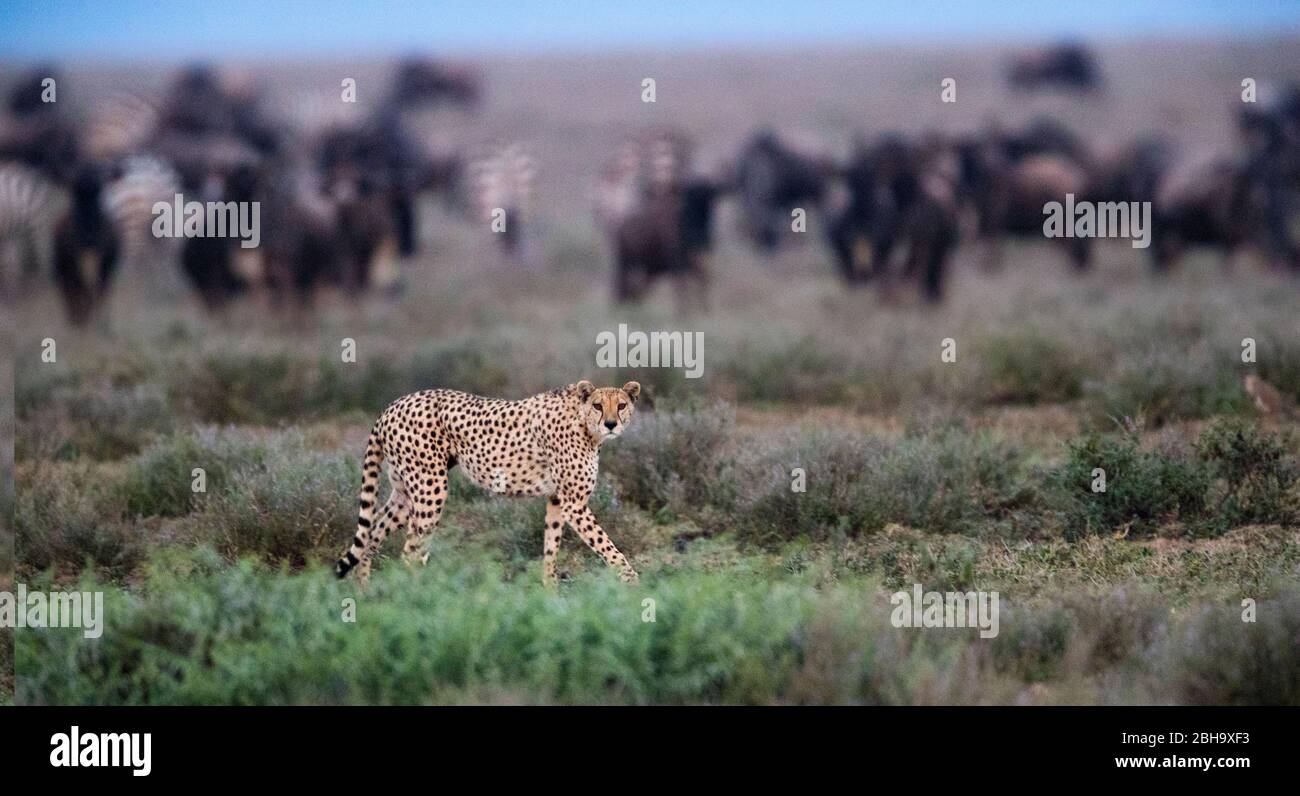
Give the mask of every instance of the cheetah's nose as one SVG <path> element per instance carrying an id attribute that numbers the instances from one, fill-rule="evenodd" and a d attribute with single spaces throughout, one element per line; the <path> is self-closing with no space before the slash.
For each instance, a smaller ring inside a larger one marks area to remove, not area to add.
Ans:
<path id="1" fill-rule="evenodd" d="M 607 429 L 612 430 L 617 426 L 617 421 L 611 420 L 607 420 L 604 424 Z"/>

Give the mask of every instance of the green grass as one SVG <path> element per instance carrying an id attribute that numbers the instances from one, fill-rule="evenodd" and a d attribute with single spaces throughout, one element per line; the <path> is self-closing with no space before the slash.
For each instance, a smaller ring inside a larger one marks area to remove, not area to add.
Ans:
<path id="1" fill-rule="evenodd" d="M 539 586 L 541 501 L 493 498 L 456 475 L 428 568 L 409 572 L 393 555 L 382 556 L 369 592 L 333 580 L 325 567 L 353 534 L 357 477 L 354 455 L 366 426 L 249 431 L 202 426 L 168 435 L 123 460 L 23 463 L 18 479 L 19 571 L 27 582 L 106 589 L 109 609 L 105 637 L 90 643 L 71 631 L 21 631 L 16 638 L 16 697 L 20 703 L 747 703 L 1127 702 L 1296 704 L 1294 630 L 1300 619 L 1300 597 L 1286 587 L 1300 567 L 1300 539 L 1290 514 L 1275 514 L 1295 492 L 1294 461 L 1281 437 L 1233 422 L 1207 426 L 1195 445 L 1145 444 L 1118 435 L 1080 438 L 1049 468 L 1030 464 L 1037 456 L 991 429 L 876 434 L 815 429 L 739 430 L 730 408 L 714 404 L 642 415 L 640 430 L 612 446 L 592 505 L 602 523 L 642 572 L 642 584 L 629 589 L 569 536 L 559 565 L 570 577 L 555 594 Z M 971 631 L 917 632 L 890 626 L 888 593 L 917 583 L 931 590 L 998 590 L 1003 602 L 1001 636 L 983 641 Z M 1199 540 L 1146 503 L 1190 488 L 1169 483 L 1200 472 L 1198 510 L 1209 517 L 1263 522 Z M 1115 468 L 1102 503 L 1064 485 L 1090 474 L 1094 459 Z M 1133 512 L 1148 519 L 1151 533 L 1181 538 L 1134 541 Z M 1260 601 L 1259 623 L 1245 626 L 1238 617 L 1243 596 Z M 207 493 L 190 493 L 191 462 L 208 470 Z M 808 492 L 791 493 L 787 465 L 806 469 Z M 1090 536 L 1071 532 L 1072 511 L 1088 518 Z M 341 620 L 347 598 L 356 598 L 356 623 Z M 647 598 L 654 601 L 655 623 L 642 622 Z"/>
<path id="2" fill-rule="evenodd" d="M 1025 602 L 1005 593 L 1000 635 L 981 640 L 974 629 L 925 633 L 890 625 L 889 589 L 870 576 L 819 583 L 815 567 L 774 580 L 765 572 L 686 570 L 650 572 L 638 587 L 627 588 L 608 573 L 587 576 L 551 593 L 532 578 L 511 578 L 497 563 L 466 555 L 445 558 L 418 572 L 392 567 L 378 573 L 365 595 L 332 579 L 322 566 L 292 575 L 246 559 L 232 566 L 214 552 L 200 548 L 192 553 L 156 556 L 143 583 L 129 592 L 89 577 L 80 588 L 107 590 L 107 634 L 93 643 L 71 630 L 25 631 L 18 636 L 18 700 L 25 704 L 210 704 L 539 702 L 582 703 L 843 703 L 886 704 L 1113 701 L 1300 704 L 1300 665 L 1292 647 L 1300 621 L 1300 595 L 1288 590 L 1260 596 L 1260 623 L 1243 624 L 1231 603 L 1208 603 L 1186 612 L 1172 611 L 1166 599 L 1140 587 L 1071 591 Z M 356 621 L 344 621 L 353 599 Z"/>
<path id="3" fill-rule="evenodd" d="M 0 705 L 9 705 L 13 703 L 15 682 L 14 673 L 14 629 L 5 627 L 0 633 Z"/>
<path id="4" fill-rule="evenodd" d="M 1077 437 L 1044 455 L 994 429 L 941 426 L 895 434 L 814 428 L 742 430 L 726 404 L 641 413 L 633 433 L 609 447 L 593 508 L 617 540 L 620 526 L 679 527 L 678 535 L 724 537 L 744 547 L 776 550 L 792 542 L 828 543 L 870 537 L 895 524 L 933 534 L 1009 541 L 1070 539 L 1098 535 L 1214 537 L 1244 525 L 1297 526 L 1300 473 L 1289 437 L 1228 420 L 1209 425 L 1191 443 L 1166 435 L 1144 442 L 1120 433 Z M 300 567 L 334 558 L 353 533 L 359 476 L 356 453 L 365 438 L 364 424 L 337 430 L 246 431 L 200 426 L 161 437 L 145 450 L 121 460 L 23 463 L 18 470 L 19 573 L 29 577 L 50 568 L 72 573 L 89 563 L 124 579 L 136 574 L 149 548 L 160 543 L 209 544 L 231 560 L 244 556 Z M 541 502 L 490 498 L 454 471 L 445 529 L 492 541 L 525 562 L 534 558 Z M 1106 490 L 1093 491 L 1097 467 L 1106 473 Z M 204 491 L 195 492 L 195 469 L 203 469 Z"/>

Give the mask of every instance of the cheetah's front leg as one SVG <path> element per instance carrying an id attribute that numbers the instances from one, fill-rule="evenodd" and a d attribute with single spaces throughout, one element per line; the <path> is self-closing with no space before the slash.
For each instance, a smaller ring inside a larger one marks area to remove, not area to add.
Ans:
<path id="1" fill-rule="evenodd" d="M 574 503 L 564 507 L 564 517 L 583 541 L 596 552 L 601 555 L 609 566 L 621 568 L 620 578 L 625 582 L 637 582 L 638 575 L 626 558 L 616 547 L 597 522 L 594 515 L 586 504 Z"/>
<path id="2" fill-rule="evenodd" d="M 546 511 L 543 552 L 543 583 L 547 586 L 553 586 L 557 583 L 556 568 L 556 557 L 563 536 L 564 515 L 559 498 L 553 496 L 548 499 Z"/>

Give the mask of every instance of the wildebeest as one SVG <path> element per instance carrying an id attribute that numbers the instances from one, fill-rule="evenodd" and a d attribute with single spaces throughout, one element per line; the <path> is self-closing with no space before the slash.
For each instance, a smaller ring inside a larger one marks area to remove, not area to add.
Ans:
<path id="1" fill-rule="evenodd" d="M 138 147 L 173 163 L 187 197 L 207 202 L 260 203 L 267 235 L 260 251 L 245 249 L 234 239 L 186 239 L 181 254 L 182 269 L 209 308 L 218 308 L 254 287 L 267 286 L 275 296 L 305 305 L 319 286 L 334 284 L 351 294 L 373 286 L 396 287 L 399 281 L 398 257 L 415 253 L 418 241 L 415 196 L 424 181 L 446 178 L 447 164 L 427 164 L 402 123 L 402 113 L 414 107 L 445 100 L 469 102 L 478 90 L 471 74 L 412 59 L 398 66 L 391 87 L 378 106 L 349 120 L 337 119 L 319 129 L 299 129 L 273 120 L 265 111 L 255 83 L 239 75 L 220 75 L 203 65 L 183 71 L 156 110 L 157 122 Z M 109 132 L 130 128 L 129 124 L 104 125 Z M 128 139 L 130 134 L 104 135 L 104 139 Z"/>
<path id="2" fill-rule="evenodd" d="M 153 202 L 172 202 L 178 193 L 184 202 L 247 203 L 259 201 L 263 166 L 282 151 L 286 132 L 264 112 L 260 91 L 252 80 L 238 73 L 223 75 L 205 64 L 185 67 L 160 97 L 119 91 L 93 112 L 87 132 L 87 151 L 117 176 L 105 185 L 104 202 L 117 227 L 124 256 L 138 260 L 145 256 L 169 263 L 178 250 L 181 271 L 207 308 L 220 308 L 258 281 L 257 252 L 241 249 L 231 230 L 219 238 L 206 229 L 200 237 L 190 237 L 175 229 L 159 238 L 148 225 L 149 235 L 143 232 L 146 210 L 152 216 Z"/>
<path id="3" fill-rule="evenodd" d="M 1230 264 L 1236 252 L 1246 245 L 1257 245 L 1265 251 L 1273 251 L 1268 215 L 1270 211 L 1269 198 L 1253 172 L 1249 155 L 1202 152 L 1184 156 L 1160 177 L 1153 205 L 1153 239 L 1150 247 L 1154 269 L 1162 272 L 1169 269 L 1188 245 L 1202 245 L 1220 248 L 1226 264 Z"/>
<path id="4" fill-rule="evenodd" d="M 396 250 L 403 258 L 415 254 L 420 243 L 416 205 L 418 194 L 429 190 L 451 195 L 460 188 L 462 165 L 457 153 L 432 152 L 407 128 L 407 114 L 432 108 L 448 102 L 473 107 L 480 94 L 480 79 L 472 70 L 414 57 L 399 63 L 389 89 L 377 107 L 357 123 L 332 125 L 315 144 L 318 166 L 325 174 L 326 182 L 337 186 L 341 174 L 365 183 L 355 183 L 379 201 L 387 205 L 391 228 L 396 237 Z M 389 251 L 389 241 L 380 242 L 378 250 Z M 367 214 L 375 208 L 371 202 L 365 202 Z"/>
<path id="5" fill-rule="evenodd" d="M 774 251 L 790 228 L 794 209 L 800 208 L 807 212 L 820 208 L 826 195 L 828 178 L 832 168 L 828 160 L 813 154 L 799 151 L 782 141 L 773 130 L 764 129 L 757 132 L 742 149 L 735 166 L 735 186 L 739 196 L 746 234 L 762 251 Z"/>
<path id="6" fill-rule="evenodd" d="M 343 244 L 340 203 L 323 188 L 320 174 L 308 166 L 287 167 L 267 181 L 265 220 L 266 233 L 261 245 L 266 286 L 277 303 L 296 309 L 311 306 L 317 290 L 328 284 L 343 284 L 351 267 L 344 258 L 356 254 L 355 248 Z"/>
<path id="7" fill-rule="evenodd" d="M 1300 247 L 1291 236 L 1291 218 L 1295 205 L 1295 192 L 1300 189 L 1300 82 L 1260 85 L 1255 102 L 1243 102 L 1238 113 L 1238 122 L 1246 153 L 1246 166 L 1256 187 L 1263 211 L 1261 222 L 1266 227 L 1267 249 L 1275 260 L 1300 269 Z"/>
<path id="8" fill-rule="evenodd" d="M 1043 237 L 1045 209 L 1049 203 L 1065 201 L 1070 194 L 1082 200 L 1088 198 L 1089 174 L 1077 162 L 1059 155 L 1034 155 L 1009 166 L 1002 181 L 987 198 L 984 228 L 998 235 L 1024 235 L 1036 238 Z M 1085 270 L 1090 266 L 1091 238 L 1078 236 L 1058 238 L 1059 242 L 1066 248 L 1076 269 Z"/>
<path id="9" fill-rule="evenodd" d="M 984 260 L 987 267 L 1001 263 L 1000 243 L 1008 235 L 1043 238 L 1044 207 L 1050 202 L 1063 202 L 1070 193 L 1078 199 L 1085 199 L 1094 184 L 1090 160 L 1081 142 L 1058 122 L 1039 119 L 1020 131 L 1005 132 L 994 130 L 961 139 L 955 146 L 958 169 L 958 200 L 971 232 L 985 246 Z M 1089 239 L 1080 237 L 1059 239 L 1068 249 L 1075 267 L 1082 270 L 1089 265 L 1090 248 Z"/>
<path id="10" fill-rule="evenodd" d="M 260 253 L 242 247 L 239 239 L 230 229 L 224 237 L 213 234 L 214 230 L 204 230 L 204 234 L 196 237 L 185 237 L 181 246 L 181 269 L 208 309 L 220 309 L 234 298 L 244 293 L 260 281 L 260 270 L 250 269 L 248 265 Z M 254 160 L 228 164 L 227 169 L 217 170 L 214 164 L 205 176 L 199 190 L 190 196 L 206 203 L 215 203 L 223 207 L 237 207 L 241 203 L 258 201 L 262 193 L 260 166 Z"/>
<path id="11" fill-rule="evenodd" d="M 325 133 L 318 145 L 318 165 L 329 184 L 337 186 L 346 181 L 355 181 L 364 177 L 371 192 L 382 195 L 391 217 L 397 248 L 404 257 L 416 252 L 419 237 L 415 206 L 418 188 L 419 156 L 397 120 L 385 111 L 359 125 L 331 129 Z"/>
<path id="12" fill-rule="evenodd" d="M 845 174 L 848 191 L 848 202 L 829 220 L 828 236 L 843 276 L 851 286 L 878 279 L 886 296 L 893 293 L 895 251 L 905 251 L 904 277 L 918 279 L 925 300 L 935 303 L 942 298 L 944 273 L 959 236 L 957 197 L 958 160 L 950 145 L 936 138 L 914 143 L 893 134 L 870 146 L 859 143 Z"/>
<path id="13" fill-rule="evenodd" d="M 708 258 L 712 245 L 715 203 L 726 186 L 717 176 L 691 173 L 691 147 L 685 137 L 676 132 L 659 129 L 623 146 L 602 172 L 597 195 L 597 213 L 611 242 L 615 260 L 614 299 L 619 302 L 639 301 L 658 277 L 671 277 L 676 281 L 679 308 L 694 306 L 707 309 L 709 281 Z"/>
<path id="14" fill-rule="evenodd" d="M 1053 86 L 1076 90 L 1092 90 L 1099 86 L 1101 78 L 1096 58 L 1086 46 L 1076 42 L 1062 42 L 1041 49 L 1019 53 L 1012 58 L 1007 71 L 1007 79 L 1012 86 L 1030 90 Z"/>
<path id="15" fill-rule="evenodd" d="M 0 119 L 0 158 L 31 172 L 13 184 L 46 187 L 7 202 L 24 216 L 4 245 L 6 260 L 34 261 L 33 250 L 54 252 L 53 227 L 60 228 L 58 284 L 79 321 L 93 312 L 82 307 L 103 297 L 114 264 L 124 257 L 152 262 L 176 262 L 205 305 L 219 309 L 237 296 L 262 287 L 304 305 L 318 286 L 333 284 L 352 294 L 373 285 L 396 286 L 398 279 L 397 257 L 414 254 L 419 240 L 415 199 L 420 190 L 450 190 L 462 181 L 458 152 L 433 151 L 407 129 L 407 113 L 447 103 L 471 107 L 480 95 L 480 78 L 472 70 L 423 59 L 401 61 L 378 104 L 342 123 L 311 131 L 269 113 L 259 84 L 243 72 L 196 65 L 183 68 L 160 95 L 124 88 L 90 107 L 86 124 L 72 124 L 62 104 L 42 102 L 46 78 L 56 75 L 50 66 L 35 69 L 15 83 Z M 186 202 L 260 204 L 266 237 L 260 249 L 244 249 L 236 237 L 178 235 L 159 241 L 143 221 L 155 202 L 171 202 L 177 193 Z M 75 280 L 88 269 L 69 268 L 67 252 L 76 250 L 79 262 L 90 262 L 87 246 L 107 246 L 97 259 L 105 265 L 101 275 L 78 287 Z M 58 199 L 76 194 L 75 211 L 64 223 L 57 202 L 30 201 L 37 192 Z M 90 203 L 92 177 L 99 200 Z"/>
<path id="16" fill-rule="evenodd" d="M 1034 155 L 1057 155 L 1070 158 L 1085 164 L 1090 156 L 1088 148 L 1080 137 L 1055 118 L 1039 116 L 1033 119 L 1022 127 L 1009 130 L 993 130 L 988 136 L 1010 162 L 1015 162 Z"/>
<path id="17" fill-rule="evenodd" d="M 441 150 L 420 138 L 425 131 L 411 127 L 407 120 L 410 115 L 448 105 L 472 108 L 481 100 L 482 80 L 477 71 L 469 67 L 421 57 L 409 57 L 399 62 L 387 94 L 370 117 L 370 128 L 378 133 L 378 143 L 382 149 L 394 220 L 398 231 L 400 252 L 404 257 L 414 254 L 418 244 L 418 232 L 415 208 L 416 197 L 423 192 L 440 193 L 449 200 L 460 192 L 464 168 L 463 159 L 458 151 Z"/>
<path id="18" fill-rule="evenodd" d="M 1267 83 L 1258 87 L 1255 102 L 1241 102 L 1238 111 L 1238 125 L 1249 152 L 1279 154 L 1300 147 L 1300 83 L 1288 82 L 1279 84 Z"/>
<path id="19" fill-rule="evenodd" d="M 101 203 L 105 179 L 99 168 L 92 164 L 82 164 L 73 180 L 70 207 L 54 227 L 54 275 L 70 321 L 75 325 L 84 325 L 92 319 L 102 303 L 118 264 L 119 244 L 117 233 L 112 222 L 103 211 Z"/>
<path id="20" fill-rule="evenodd" d="M 251 288 L 266 285 L 277 295 L 293 295 L 303 303 L 321 280 L 354 292 L 377 282 L 390 286 L 397 283 L 396 256 L 414 252 L 418 239 L 414 201 L 422 164 L 400 121 L 402 110 L 431 98 L 469 100 L 471 75 L 429 69 L 413 60 L 399 67 L 389 92 L 376 109 L 350 124 L 334 124 L 320 130 L 300 131 L 266 113 L 258 85 L 240 72 L 222 74 L 203 64 L 182 71 L 160 101 L 138 98 L 109 107 L 91 127 L 99 148 L 152 155 L 173 166 L 187 201 L 261 203 L 269 246 L 276 250 L 274 286 L 265 251 L 244 249 L 235 239 L 187 238 L 181 248 L 181 268 L 207 307 L 218 308 Z M 329 247 L 285 241 L 319 238 L 316 221 L 324 204 L 330 207 Z M 309 265 L 286 253 L 308 251 L 319 261 Z M 272 225 L 272 220 L 304 225 L 303 234 Z M 320 258 L 323 249 L 331 248 L 331 257 Z"/>
<path id="21" fill-rule="evenodd" d="M 647 197 L 618 225 L 615 236 L 616 269 L 615 298 L 618 302 L 638 301 L 656 278 L 663 276 L 675 277 L 677 286 L 679 307 L 685 308 L 694 305 L 702 309 L 708 309 L 709 272 L 708 257 L 712 244 L 714 204 L 720 189 L 716 183 L 706 179 L 690 179 L 675 190 Z"/>
<path id="22" fill-rule="evenodd" d="M 418 57 L 407 57 L 398 64 L 386 102 L 389 106 L 406 107 L 447 102 L 470 106 L 476 105 L 482 96 L 481 79 L 477 72 L 467 66 L 455 65 Z"/>
<path id="23" fill-rule="evenodd" d="M 357 127 L 328 130 L 318 144 L 315 166 L 319 171 L 324 193 L 338 205 L 341 222 L 347 230 L 352 263 L 343 281 L 352 289 L 366 289 L 372 285 L 372 276 L 381 275 L 386 287 L 394 286 L 397 273 L 394 257 L 414 253 L 417 242 L 415 196 L 410 176 L 411 157 L 404 137 L 396 127 L 376 119 Z"/>
<path id="24" fill-rule="evenodd" d="M 0 119 L 0 160 L 20 163 L 40 172 L 50 179 L 66 187 L 70 185 L 76 175 L 81 158 L 80 139 L 74 121 L 58 102 L 45 102 L 45 80 L 60 80 L 56 68 L 46 65 L 29 70 L 12 88 L 6 102 L 5 113 Z"/>
<path id="25" fill-rule="evenodd" d="M 1123 201 L 1153 201 L 1159 180 L 1172 164 L 1175 153 L 1174 145 L 1166 138 L 1158 135 L 1147 135 L 1095 155 L 1091 161 L 1089 199 L 1100 202 Z"/>
<path id="26" fill-rule="evenodd" d="M 213 135 L 234 137 L 261 154 L 272 154 L 280 147 L 283 134 L 263 110 L 260 93 L 254 81 L 242 74 L 228 75 L 224 78 L 207 65 L 194 65 L 184 69 L 175 81 L 160 109 L 158 124 L 159 132 L 180 134 L 197 138 Z"/>
<path id="27" fill-rule="evenodd" d="M 396 288 L 400 276 L 397 260 L 402 251 L 402 226 L 409 222 L 404 213 L 414 213 L 413 209 L 406 206 L 395 207 L 391 186 L 382 179 L 361 173 L 341 187 L 336 183 L 327 189 L 335 207 L 338 239 L 341 247 L 341 259 L 335 280 L 348 295 L 371 287 Z"/>
<path id="28" fill-rule="evenodd" d="M 14 219 L 0 227 L 13 227 L 9 234 L 22 237 L 18 243 L 19 256 L 26 258 L 21 268 L 30 276 L 44 267 L 47 255 L 70 322 L 82 326 L 92 318 L 106 294 L 119 260 L 119 242 L 116 230 L 103 205 L 104 187 L 110 175 L 110 165 L 85 158 L 77 125 L 57 101 L 47 101 L 47 79 L 59 80 L 53 67 L 42 66 L 30 71 L 12 88 L 0 126 L 0 159 L 26 171 L 8 170 L 8 191 L 15 192 L 5 200 Z M 8 242 L 0 241 L 8 250 L 13 248 Z"/>

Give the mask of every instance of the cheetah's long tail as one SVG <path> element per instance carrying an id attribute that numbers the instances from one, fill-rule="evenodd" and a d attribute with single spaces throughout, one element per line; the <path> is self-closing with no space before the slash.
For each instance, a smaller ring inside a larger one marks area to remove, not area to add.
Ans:
<path id="1" fill-rule="evenodd" d="M 374 429 L 370 434 L 362 466 L 362 485 L 359 500 L 358 528 L 349 548 L 337 562 L 335 570 L 337 577 L 342 578 L 359 563 L 370 537 L 381 466 L 384 457 L 381 442 L 378 435 L 378 429 Z"/>

